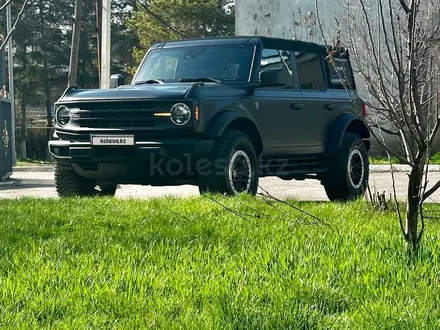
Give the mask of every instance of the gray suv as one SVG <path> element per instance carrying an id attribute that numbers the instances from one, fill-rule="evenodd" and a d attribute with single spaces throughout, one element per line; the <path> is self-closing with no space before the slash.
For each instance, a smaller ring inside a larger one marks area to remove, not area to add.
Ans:
<path id="1" fill-rule="evenodd" d="M 256 194 L 260 177 L 276 176 L 285 180 L 317 179 L 321 181 L 330 200 L 346 200 L 359 197 L 365 192 L 369 172 L 368 155 L 370 134 L 364 123 L 365 105 L 352 93 L 347 93 L 342 82 L 356 90 L 348 53 L 344 48 L 332 53 L 336 65 L 329 65 L 326 47 L 306 42 L 260 37 L 231 37 L 175 41 L 159 43 L 150 48 L 138 69 L 131 84 L 126 86 L 122 75 L 113 75 L 110 90 L 68 89 L 55 105 L 56 129 L 53 140 L 49 142 L 49 149 L 56 161 L 55 179 L 58 196 L 114 195 L 118 184 L 167 185 L 196 184 L 202 192 L 211 192 L 232 195 L 243 193 Z"/>

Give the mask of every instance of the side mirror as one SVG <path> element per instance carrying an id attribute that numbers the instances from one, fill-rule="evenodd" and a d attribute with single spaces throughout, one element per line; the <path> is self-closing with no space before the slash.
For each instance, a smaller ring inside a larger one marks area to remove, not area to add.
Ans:
<path id="1" fill-rule="evenodd" d="M 125 85 L 125 79 L 123 75 L 121 74 L 113 74 L 115 75 L 111 75 L 110 82 L 110 88 L 116 88 L 120 86 Z"/>
<path id="2" fill-rule="evenodd" d="M 283 78 L 283 71 L 285 71 L 281 68 L 270 68 L 260 72 L 260 78 L 261 86 L 265 87 L 268 86 L 281 86 L 285 85 L 285 83 L 282 78 Z"/>

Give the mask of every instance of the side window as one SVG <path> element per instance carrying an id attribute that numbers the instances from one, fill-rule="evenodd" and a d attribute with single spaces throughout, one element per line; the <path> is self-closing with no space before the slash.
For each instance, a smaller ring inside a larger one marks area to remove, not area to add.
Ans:
<path id="1" fill-rule="evenodd" d="M 326 90 L 326 85 L 325 78 L 323 72 L 322 66 L 321 55 L 317 54 L 310 53 L 304 52 L 296 52 L 295 56 L 297 63 L 299 76 L 300 88 L 304 90 Z"/>
<path id="2" fill-rule="evenodd" d="M 347 85 L 353 89 L 354 84 L 353 75 L 348 59 L 343 58 L 339 58 L 333 57 L 334 64 L 330 63 L 328 64 L 329 68 L 331 84 L 339 86 L 343 86 L 343 83 Z"/>
<path id="3" fill-rule="evenodd" d="M 293 89 L 292 66 L 290 54 L 288 51 L 284 50 L 268 49 L 263 49 L 260 67 L 260 80 L 263 73 L 263 77 L 269 77 L 270 82 L 271 82 L 268 86 L 275 88 L 284 89 Z"/>

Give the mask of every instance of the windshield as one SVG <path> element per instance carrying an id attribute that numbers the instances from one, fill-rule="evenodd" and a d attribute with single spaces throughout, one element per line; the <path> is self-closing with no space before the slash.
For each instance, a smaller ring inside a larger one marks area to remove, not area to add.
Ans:
<path id="1" fill-rule="evenodd" d="M 190 81 L 191 79 L 198 78 L 210 78 L 223 82 L 246 82 L 249 78 L 254 50 L 253 46 L 207 46 L 202 47 L 186 47 L 180 48 L 152 50 L 147 57 L 141 67 L 134 83 L 155 80 L 166 82 Z"/>

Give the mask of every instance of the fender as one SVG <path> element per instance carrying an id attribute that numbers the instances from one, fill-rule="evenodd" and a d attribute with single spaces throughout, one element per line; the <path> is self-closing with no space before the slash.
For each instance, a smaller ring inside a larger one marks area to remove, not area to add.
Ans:
<path id="1" fill-rule="evenodd" d="M 205 132 L 205 136 L 209 138 L 214 138 L 218 137 L 222 135 L 224 131 L 230 123 L 237 119 L 244 119 L 251 120 L 246 116 L 245 116 L 240 112 L 232 109 L 228 109 L 223 111 L 214 117 L 210 122 Z"/>
<path id="2" fill-rule="evenodd" d="M 257 125 L 248 117 L 242 113 L 238 111 L 234 110 L 225 110 L 212 119 L 205 133 L 206 138 L 216 138 L 222 135 L 225 130 L 229 127 L 233 129 L 241 130 L 248 135 L 254 145 L 255 148 L 258 154 L 259 153 L 263 152 L 264 147 L 260 132 Z"/>
<path id="3" fill-rule="evenodd" d="M 359 134 L 362 139 L 370 139 L 370 134 L 365 124 L 359 117 L 352 113 L 344 113 L 339 117 L 330 129 L 327 135 L 325 150 L 326 155 L 331 155 L 335 153 L 339 148 L 342 142 L 343 137 L 346 132 L 351 132 Z M 368 140 L 368 142 L 366 145 L 368 150 L 370 145 Z"/>

